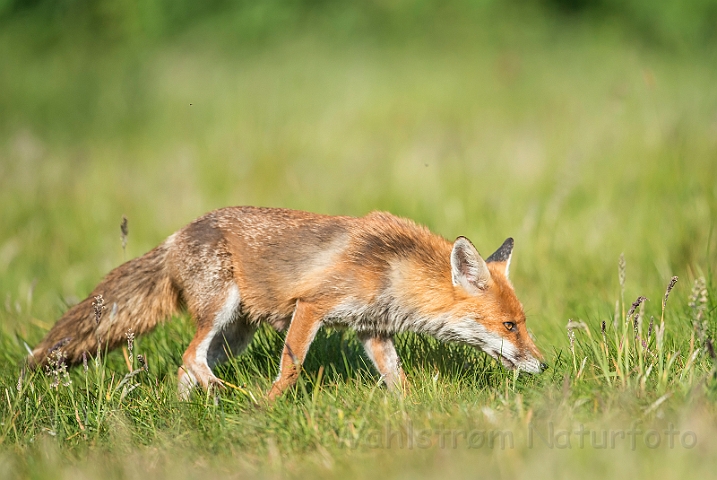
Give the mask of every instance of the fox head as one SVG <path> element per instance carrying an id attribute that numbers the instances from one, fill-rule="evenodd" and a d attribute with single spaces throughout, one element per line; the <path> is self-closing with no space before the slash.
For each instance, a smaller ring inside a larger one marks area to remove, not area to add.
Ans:
<path id="1" fill-rule="evenodd" d="M 515 293 L 508 276 L 512 251 L 514 243 L 512 238 L 508 238 L 497 251 L 484 260 L 470 241 L 464 237 L 458 237 L 453 245 L 450 259 L 452 280 L 454 292 L 454 319 L 452 327 L 459 335 L 461 341 L 468 343 L 484 351 L 502 363 L 508 369 L 518 369 L 533 373 L 539 373 L 547 366 L 542 363 L 542 357 L 526 327 L 526 319 L 522 306 Z"/>

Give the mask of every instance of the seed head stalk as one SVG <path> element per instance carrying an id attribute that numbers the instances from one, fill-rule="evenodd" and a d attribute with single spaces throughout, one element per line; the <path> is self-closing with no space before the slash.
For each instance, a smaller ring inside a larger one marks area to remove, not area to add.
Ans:
<path id="1" fill-rule="evenodd" d="M 626 272 L 626 264 L 625 260 L 624 253 L 621 254 L 618 261 L 618 269 L 620 288 L 621 289 L 620 298 L 622 310 L 622 314 L 621 318 L 625 318 L 625 294 Z"/>
<path id="2" fill-rule="evenodd" d="M 99 329 L 101 320 L 103 313 L 106 308 L 103 295 L 101 294 L 94 297 L 93 306 L 95 322 L 95 330 L 97 342 L 97 354 L 94 361 L 95 375 L 95 380 L 97 383 L 97 392 L 98 390 L 97 400 L 95 405 L 96 409 L 95 413 L 96 419 L 96 434 L 98 437 L 101 430 L 100 426 L 102 422 L 103 407 L 105 391 L 104 390 L 105 370 L 104 365 L 101 365 L 101 345 L 102 339 Z"/>
<path id="3" fill-rule="evenodd" d="M 123 214 L 122 221 L 120 226 L 121 234 L 121 238 L 123 253 L 123 261 L 126 261 L 126 249 L 128 234 L 128 222 L 127 217 Z"/>
<path id="4" fill-rule="evenodd" d="M 678 280 L 678 276 L 673 276 L 670 281 L 667 287 L 662 303 L 662 309 L 660 323 L 661 328 L 665 327 L 664 326 L 664 320 L 666 305 L 669 296 L 671 292 Z"/>
<path id="5" fill-rule="evenodd" d="M 667 381 L 667 373 L 677 355 L 672 356 L 669 358 L 665 359 L 664 345 L 665 327 L 665 321 L 664 323 L 666 306 L 669 295 L 678 280 L 678 276 L 673 276 L 668 284 L 662 303 L 662 307 L 660 321 L 660 325 L 657 330 L 656 334 L 657 346 L 657 351 L 659 363 L 659 377 L 658 388 L 662 391 Z"/>

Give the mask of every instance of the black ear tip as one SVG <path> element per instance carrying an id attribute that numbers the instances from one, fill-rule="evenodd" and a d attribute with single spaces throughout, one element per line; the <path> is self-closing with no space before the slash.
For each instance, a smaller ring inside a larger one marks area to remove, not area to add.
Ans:
<path id="1" fill-rule="evenodd" d="M 503 262 L 508 261 L 511 255 L 514 245 L 514 241 L 512 237 L 508 237 L 503 243 L 486 261 L 489 262 Z"/>

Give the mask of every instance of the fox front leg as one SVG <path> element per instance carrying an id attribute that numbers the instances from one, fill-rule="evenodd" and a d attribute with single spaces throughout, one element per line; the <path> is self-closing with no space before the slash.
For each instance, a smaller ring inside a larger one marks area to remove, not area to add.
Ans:
<path id="1" fill-rule="evenodd" d="M 323 311 L 314 304 L 298 300 L 287 334 L 281 357 L 278 377 L 274 382 L 268 394 L 269 401 L 274 400 L 296 383 L 301 367 L 309 347 L 314 338 L 323 318 Z"/>

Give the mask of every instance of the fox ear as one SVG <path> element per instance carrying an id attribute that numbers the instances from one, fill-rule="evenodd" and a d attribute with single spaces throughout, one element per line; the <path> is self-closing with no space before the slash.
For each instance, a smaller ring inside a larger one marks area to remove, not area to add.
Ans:
<path id="1" fill-rule="evenodd" d="M 510 264 L 514 242 L 513 238 L 508 237 L 504 242 L 495 252 L 486 259 L 486 262 L 493 262 L 504 265 L 504 274 L 507 279 L 508 277 Z"/>
<path id="2" fill-rule="evenodd" d="M 452 279 L 453 285 L 460 285 L 467 291 L 472 294 L 476 294 L 487 287 L 488 283 L 491 278 L 490 273 L 485 262 L 481 257 L 471 242 L 466 238 L 461 236 L 457 238 L 454 243 L 451 255 Z"/>

